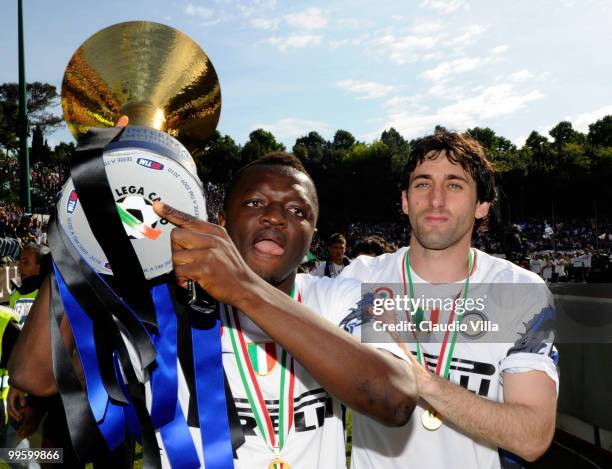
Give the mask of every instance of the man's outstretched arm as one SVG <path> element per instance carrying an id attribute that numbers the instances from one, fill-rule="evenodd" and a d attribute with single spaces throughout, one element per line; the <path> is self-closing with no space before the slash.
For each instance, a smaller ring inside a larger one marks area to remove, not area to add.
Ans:
<path id="1" fill-rule="evenodd" d="M 504 373 L 504 403 L 485 399 L 454 383 L 440 377 L 422 367 L 408 350 L 417 379 L 419 396 L 430 404 L 443 418 L 452 422 L 465 432 L 478 439 L 483 440 L 513 453 L 528 461 L 535 461 L 547 450 L 554 434 L 557 396 L 555 383 L 545 372 L 536 370 L 518 373 Z"/>
<path id="2" fill-rule="evenodd" d="M 38 396 L 48 396 L 58 392 L 53 373 L 50 328 L 50 280 L 48 276 L 42 284 L 38 294 L 9 359 L 8 367 L 11 383 L 22 390 Z M 72 334 L 66 317 L 63 318 L 60 328 L 64 342 L 68 350 L 73 350 L 74 346 Z"/>
<path id="3" fill-rule="evenodd" d="M 362 343 L 317 314 L 260 278 L 243 260 L 224 228 L 200 220 L 160 203 L 155 203 L 156 212 L 178 227 L 172 233 L 173 262 L 177 280 L 185 288 L 188 279 L 195 281 L 217 300 L 234 306 L 244 313 L 298 360 L 326 390 L 347 405 L 388 425 L 403 425 L 412 414 L 416 401 L 416 385 L 410 364 L 388 353 Z"/>

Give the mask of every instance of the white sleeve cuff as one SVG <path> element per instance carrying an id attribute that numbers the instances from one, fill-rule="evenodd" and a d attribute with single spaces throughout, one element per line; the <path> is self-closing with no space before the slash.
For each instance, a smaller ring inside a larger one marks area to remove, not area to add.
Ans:
<path id="1" fill-rule="evenodd" d="M 393 342 L 387 343 L 369 343 L 369 345 L 381 350 L 385 350 L 389 352 L 395 356 L 405 361 L 409 361 L 409 357 L 406 355 L 407 351 L 405 352 L 397 343 Z"/>
<path id="2" fill-rule="evenodd" d="M 559 379 L 556 365 L 550 357 L 536 353 L 520 352 L 508 356 L 503 359 L 500 364 L 500 373 L 520 373 L 532 371 L 543 371 L 555 382 L 557 395 L 559 392 Z"/>

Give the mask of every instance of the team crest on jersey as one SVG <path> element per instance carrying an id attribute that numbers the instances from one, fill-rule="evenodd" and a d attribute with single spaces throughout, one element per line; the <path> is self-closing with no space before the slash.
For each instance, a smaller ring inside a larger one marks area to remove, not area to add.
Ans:
<path id="1" fill-rule="evenodd" d="M 461 321 L 461 326 L 460 333 L 467 339 L 475 340 L 483 336 L 487 332 L 491 331 L 496 332 L 496 329 L 492 327 L 490 322 L 484 312 L 473 310 L 475 311 L 468 311 L 463 314 Z"/>
<path id="2" fill-rule="evenodd" d="M 271 373 L 274 369 L 277 363 L 277 346 L 275 342 L 265 342 L 261 343 L 247 343 L 247 350 L 254 372 L 260 376 L 265 376 Z"/>

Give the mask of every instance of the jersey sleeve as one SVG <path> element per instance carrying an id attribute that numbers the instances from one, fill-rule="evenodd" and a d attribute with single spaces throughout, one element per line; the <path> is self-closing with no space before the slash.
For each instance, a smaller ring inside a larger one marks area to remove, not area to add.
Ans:
<path id="1" fill-rule="evenodd" d="M 372 273 L 371 266 L 374 258 L 369 256 L 357 256 L 351 263 L 344 267 L 339 276 L 342 278 L 353 278 L 365 282 L 369 281 L 368 275 Z"/>
<path id="2" fill-rule="evenodd" d="M 371 315 L 371 309 L 373 302 L 373 297 L 372 293 L 362 294 L 361 282 L 354 279 L 337 277 L 333 279 L 326 277 L 319 278 L 310 276 L 307 287 L 309 302 L 308 306 L 317 311 L 324 317 L 361 341 L 362 327 L 369 327 Z M 388 341 L 378 343 L 368 343 L 376 348 L 386 350 L 403 359 L 408 359 L 400 348 L 390 337 Z"/>
<path id="3" fill-rule="evenodd" d="M 517 340 L 508 349 L 506 355 L 500 362 L 500 373 L 509 373 L 521 373 L 535 370 L 545 372 L 555 383 L 558 395 L 559 381 L 557 368 L 558 354 L 554 346 L 556 313 L 552 296 L 546 285 L 542 283 L 529 288 L 529 300 L 524 302 L 524 306 L 517 311 L 510 325 Z M 524 294 L 528 293 L 519 289 Z"/>
<path id="4" fill-rule="evenodd" d="M 332 279 L 328 277 L 319 277 L 311 275 L 300 276 L 300 281 L 304 289 L 304 301 L 306 305 L 334 324 L 340 325 L 341 321 L 350 316 L 352 317 L 357 315 L 360 308 L 361 294 L 361 283 L 353 279 L 342 279 L 338 278 Z"/>

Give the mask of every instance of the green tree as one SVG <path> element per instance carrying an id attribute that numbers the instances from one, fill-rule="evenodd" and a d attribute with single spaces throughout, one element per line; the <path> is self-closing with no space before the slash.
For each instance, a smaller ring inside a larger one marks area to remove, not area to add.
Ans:
<path id="1" fill-rule="evenodd" d="M 440 125 L 436 125 L 434 129 L 434 133 L 441 132 L 446 132 L 447 130 L 448 129 L 444 126 Z"/>
<path id="2" fill-rule="evenodd" d="M 311 131 L 305 136 L 299 137 L 296 141 L 293 148 L 298 150 L 300 157 L 304 159 L 304 161 L 308 160 L 312 162 L 320 162 L 323 158 L 324 152 L 328 142 L 316 131 Z"/>
<path id="3" fill-rule="evenodd" d="M 584 142 L 584 135 L 577 131 L 573 129 L 572 124 L 567 121 L 562 121 L 554 127 L 549 131 L 549 135 L 554 139 L 554 143 L 557 148 L 560 148 L 567 144 L 572 143 L 580 143 Z"/>
<path id="4" fill-rule="evenodd" d="M 35 126 L 32 136 L 32 145 L 30 155 L 30 161 L 33 163 L 39 161 L 50 162 L 51 156 L 51 150 L 44 138 L 42 130 L 40 126 Z"/>
<path id="5" fill-rule="evenodd" d="M 75 144 L 72 142 L 69 143 L 61 142 L 54 147 L 52 156 L 51 157 L 53 161 L 59 164 L 68 165 L 71 157 L 74 152 L 76 148 Z"/>
<path id="6" fill-rule="evenodd" d="M 258 129 L 250 133 L 249 139 L 245 144 L 240 153 L 241 160 L 241 164 L 246 164 L 262 156 L 267 153 L 275 151 L 284 151 L 285 147 L 282 143 L 278 143 L 271 132 L 262 129 Z"/>
<path id="7" fill-rule="evenodd" d="M 395 128 L 392 127 L 388 130 L 384 130 L 381 135 L 381 140 L 389 149 L 393 153 L 398 153 L 403 148 L 407 145 L 407 142 Z"/>
<path id="8" fill-rule="evenodd" d="M 39 126 L 43 133 L 50 133 L 61 124 L 62 118 L 49 112 L 49 108 L 57 105 L 59 97 L 55 86 L 47 83 L 35 82 L 27 84 L 27 115 L 30 126 Z M 18 148 L 18 141 L 17 137 L 18 131 L 19 99 L 18 83 L 5 83 L 0 85 L 0 145 L 8 152 L 16 152 Z"/>
<path id="9" fill-rule="evenodd" d="M 208 141 L 201 156 L 197 161 L 199 175 L 202 180 L 217 183 L 224 183 L 231 179 L 240 166 L 240 162 L 239 147 L 229 135 L 222 136 L 219 131 L 215 131 Z"/>
<path id="10" fill-rule="evenodd" d="M 393 185 L 397 185 L 401 184 L 401 179 L 403 175 L 404 168 L 409 157 L 411 149 L 410 145 L 395 128 L 391 127 L 391 128 L 382 132 L 380 142 L 384 144 L 387 147 L 390 154 L 390 181 Z"/>
<path id="11" fill-rule="evenodd" d="M 589 126 L 588 139 L 589 143 L 594 146 L 605 147 L 612 147 L 612 115 L 608 115 L 597 121 Z"/>
<path id="12" fill-rule="evenodd" d="M 336 132 L 333 138 L 332 145 L 333 149 L 338 150 L 349 150 L 355 145 L 356 141 L 355 137 L 350 132 L 345 130 L 340 129 L 336 131 Z"/>
<path id="13" fill-rule="evenodd" d="M 524 148 L 527 150 L 529 157 L 529 167 L 536 172 L 548 172 L 550 168 L 550 144 L 547 138 L 536 131 L 532 131 L 526 140 Z"/>
<path id="14" fill-rule="evenodd" d="M 487 127 L 483 128 L 479 127 L 475 127 L 467 130 L 466 133 L 476 139 L 485 149 L 490 159 L 494 161 L 500 159 L 507 160 L 507 154 L 516 151 L 516 146 L 509 140 L 502 136 L 498 136 L 493 130 Z"/>

